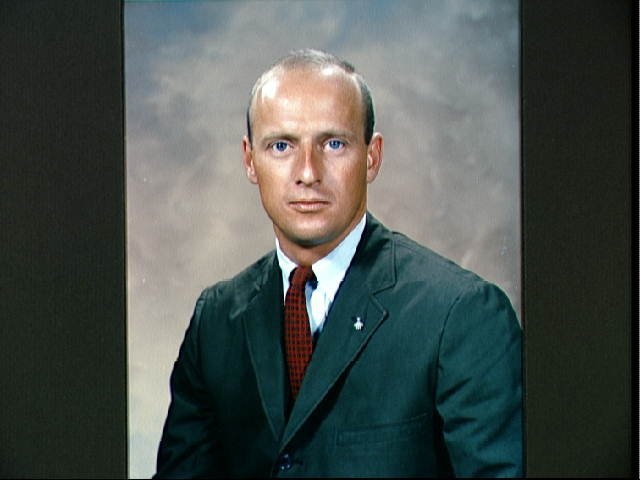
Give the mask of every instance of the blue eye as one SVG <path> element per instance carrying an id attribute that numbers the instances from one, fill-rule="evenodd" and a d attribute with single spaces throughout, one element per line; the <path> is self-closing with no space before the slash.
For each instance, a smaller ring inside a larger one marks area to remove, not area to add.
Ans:
<path id="1" fill-rule="evenodd" d="M 271 148 L 275 151 L 279 153 L 285 152 L 286 151 L 288 147 L 288 143 L 283 141 L 275 141 Z"/>
<path id="2" fill-rule="evenodd" d="M 344 146 L 344 142 L 341 141 L 336 139 L 332 139 L 327 142 L 328 147 L 333 150 L 337 150 L 343 147 Z"/>

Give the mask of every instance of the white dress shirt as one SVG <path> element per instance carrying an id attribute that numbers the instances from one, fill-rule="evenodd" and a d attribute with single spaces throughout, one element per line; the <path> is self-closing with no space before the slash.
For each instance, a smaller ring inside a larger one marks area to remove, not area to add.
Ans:
<path id="1" fill-rule="evenodd" d="M 313 264 L 312 269 L 317 279 L 317 287 L 308 282 L 305 290 L 307 307 L 312 335 L 322 331 L 323 325 L 332 302 L 352 260 L 366 224 L 366 213 L 361 220 L 340 244 L 324 257 Z M 284 254 L 276 237 L 276 251 L 278 260 L 282 273 L 283 290 L 285 298 L 289 285 L 289 280 L 292 270 L 298 266 Z"/>

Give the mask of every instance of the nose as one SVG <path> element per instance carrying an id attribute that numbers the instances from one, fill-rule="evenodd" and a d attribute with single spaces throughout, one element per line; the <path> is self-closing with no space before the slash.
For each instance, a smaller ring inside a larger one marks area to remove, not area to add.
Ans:
<path id="1" fill-rule="evenodd" d="M 301 147 L 300 156 L 297 161 L 296 182 L 298 184 L 303 184 L 309 186 L 313 185 L 321 180 L 322 160 L 320 155 L 311 144 L 305 144 L 302 149 Z"/>

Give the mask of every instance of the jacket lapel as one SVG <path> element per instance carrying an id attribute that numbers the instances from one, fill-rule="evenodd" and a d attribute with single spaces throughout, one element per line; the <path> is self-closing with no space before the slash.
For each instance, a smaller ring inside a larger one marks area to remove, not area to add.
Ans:
<path id="1" fill-rule="evenodd" d="M 276 442 L 279 442 L 285 425 L 286 379 L 286 374 L 282 343 L 282 287 L 281 274 L 274 254 L 272 260 L 266 263 L 264 269 L 258 277 L 255 284 L 256 294 L 249 302 L 246 309 L 242 314 L 246 339 L 251 360 L 255 373 L 262 405 L 267 417 Z"/>
<path id="2" fill-rule="evenodd" d="M 357 356 L 386 317 L 387 313 L 374 294 L 395 284 L 392 245 L 386 238 L 388 232 L 370 215 L 367 220 L 367 227 L 351 265 L 334 301 L 308 367 L 299 393 L 284 432 L 281 445 L 283 449 Z"/>

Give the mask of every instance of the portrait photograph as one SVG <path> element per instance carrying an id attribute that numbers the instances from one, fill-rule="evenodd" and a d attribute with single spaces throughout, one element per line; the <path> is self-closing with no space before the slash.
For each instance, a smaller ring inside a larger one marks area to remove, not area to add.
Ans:
<path id="1" fill-rule="evenodd" d="M 135 477 L 153 473 L 160 434 L 169 403 L 169 377 L 197 297 L 205 287 L 231 277 L 274 248 L 273 227 L 262 208 L 257 188 L 247 180 L 242 164 L 241 140 L 246 131 L 245 115 L 251 87 L 262 71 L 291 50 L 310 48 L 326 50 L 350 61 L 369 83 L 376 112 L 376 129 L 384 136 L 384 159 L 378 176 L 369 188 L 369 211 L 390 229 L 399 231 L 504 289 L 516 311 L 520 308 L 519 2 L 511 0 L 480 2 L 454 1 L 264 1 L 124 2 L 127 203 L 127 258 L 130 473 Z"/>

